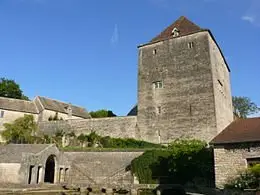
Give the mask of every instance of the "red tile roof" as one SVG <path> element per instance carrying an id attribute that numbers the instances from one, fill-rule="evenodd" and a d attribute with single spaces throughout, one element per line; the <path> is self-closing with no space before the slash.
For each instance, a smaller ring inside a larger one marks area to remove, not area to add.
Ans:
<path id="1" fill-rule="evenodd" d="M 201 31 L 202 29 L 198 26 L 186 18 L 187 17 L 182 16 L 172 24 L 169 26 L 164 30 L 157 36 L 150 41 L 153 42 L 163 40 L 172 37 L 172 32 L 174 28 L 177 28 L 179 31 L 179 36 L 182 36 L 190 34 Z"/>
<path id="2" fill-rule="evenodd" d="M 256 117 L 258 118 L 239 119 L 234 121 L 228 126 L 211 141 L 212 144 L 222 144 L 235 143 L 254 142 L 260 141 L 260 117 Z"/>

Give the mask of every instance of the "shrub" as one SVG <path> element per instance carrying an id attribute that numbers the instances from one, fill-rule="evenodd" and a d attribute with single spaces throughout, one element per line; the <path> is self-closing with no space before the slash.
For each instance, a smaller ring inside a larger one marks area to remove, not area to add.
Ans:
<path id="1" fill-rule="evenodd" d="M 210 186 L 214 185 L 214 175 L 213 156 L 213 152 L 211 148 L 207 148 L 207 143 L 197 140 L 175 140 L 167 149 L 163 150 L 156 150 L 148 151 L 143 154 L 132 161 L 131 166 L 132 173 L 138 177 L 140 183 L 168 183 L 182 184 L 183 185 L 189 183 L 187 182 L 193 183 L 199 179 L 203 182 L 199 185 Z"/>
<path id="2" fill-rule="evenodd" d="M 236 177 L 230 180 L 225 186 L 225 188 L 238 189 L 242 190 L 247 189 L 254 189 L 259 187 L 260 171 L 260 164 L 257 164 L 253 166 L 248 168 L 242 172 Z"/>

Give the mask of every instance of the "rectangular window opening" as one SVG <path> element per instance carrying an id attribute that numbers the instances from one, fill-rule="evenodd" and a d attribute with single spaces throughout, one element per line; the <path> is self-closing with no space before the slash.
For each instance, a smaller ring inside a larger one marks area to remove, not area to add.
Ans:
<path id="1" fill-rule="evenodd" d="M 30 165 L 29 170 L 29 172 L 28 175 L 29 173 L 28 178 L 28 184 L 31 184 L 32 181 L 32 177 L 34 165 Z"/>
<path id="2" fill-rule="evenodd" d="M 163 84 L 162 81 L 155 81 L 157 82 L 153 82 L 153 85 L 155 89 L 159 88 L 163 88 Z"/>
<path id="3" fill-rule="evenodd" d="M 194 47 L 194 43 L 193 42 L 189 42 L 188 45 L 189 50 L 190 49 Z"/>
<path id="4" fill-rule="evenodd" d="M 159 107 L 161 106 L 157 107 L 158 114 L 161 114 L 161 107 Z"/>

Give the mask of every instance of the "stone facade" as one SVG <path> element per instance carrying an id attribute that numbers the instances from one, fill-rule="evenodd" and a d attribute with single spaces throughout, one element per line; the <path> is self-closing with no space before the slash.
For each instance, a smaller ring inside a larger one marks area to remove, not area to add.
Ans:
<path id="1" fill-rule="evenodd" d="M 69 183 L 81 185 L 99 185 L 97 184 L 106 185 L 120 185 L 131 184 L 135 181 L 129 169 L 127 169 L 133 159 L 141 155 L 144 152 L 65 152 L 64 154 L 69 161 L 71 162 L 72 166 L 71 165 L 70 179 Z"/>
<path id="2" fill-rule="evenodd" d="M 69 120 L 91 118 L 87 111 L 83 108 L 69 104 L 64 103 L 59 101 L 37 96 L 33 101 L 20 100 L 18 99 L 0 97 L 0 132 L 4 130 L 3 123 L 12 123 L 18 118 L 22 117 L 26 114 L 33 115 L 36 122 L 44 121 L 48 121 L 50 117 L 54 118 L 55 114 L 58 118 L 58 119 Z M 0 142 L 4 142 L 4 140 L 0 136 Z"/>
<path id="3" fill-rule="evenodd" d="M 229 124 L 233 119 L 229 78 L 229 71 L 219 50 L 208 31 L 203 31 L 189 35 L 170 39 L 145 45 L 139 47 L 138 94 L 138 125 L 143 139 L 157 142 L 166 143 L 177 138 L 195 138 L 210 141 L 221 129 Z M 220 92 L 216 89 L 219 88 L 218 78 L 223 82 L 224 89 Z M 155 86 L 157 82 L 161 82 L 163 86 L 159 87 Z M 226 112 L 225 116 L 221 116 L 224 112 Z"/>
<path id="4" fill-rule="evenodd" d="M 64 183 L 76 185 L 87 185 L 108 184 L 114 185 L 133 184 L 134 179 L 128 167 L 133 159 L 141 155 L 144 152 L 66 152 L 62 152 L 54 145 L 46 145 L 42 144 L 38 145 L 24 144 L 12 144 L 0 147 L 0 182 L 3 183 L 29 184 L 50 183 Z"/>
<path id="5" fill-rule="evenodd" d="M 22 117 L 24 117 L 25 114 L 32 115 L 33 115 L 35 120 L 37 121 L 38 119 L 38 115 L 34 113 L 24 112 L 14 111 L 12 110 L 0 109 L 0 113 L 2 110 L 4 113 L 4 117 L 0 118 L 0 132 L 4 130 L 4 128 L 3 124 L 6 123 L 11 123 L 16 119 Z M 4 141 L 1 137 L 0 135 L 0 142 L 3 142 Z"/>
<path id="6" fill-rule="evenodd" d="M 237 176 L 240 172 L 244 170 L 248 167 L 248 163 L 253 160 L 259 158 L 260 160 L 260 143 L 248 145 L 248 144 L 239 143 L 237 144 L 232 144 L 218 145 L 214 146 L 214 153 L 215 171 L 215 175 L 216 187 L 221 188 L 223 188 L 226 183 L 231 179 Z"/>
<path id="7" fill-rule="evenodd" d="M 137 120 L 136 116 L 130 116 L 128 117 L 119 117 L 99 118 L 93 119 L 77 120 L 61 121 L 45 122 L 41 122 L 40 121 L 39 126 L 44 132 L 48 134 L 52 134 L 59 130 L 62 130 L 66 132 L 71 132 L 73 131 L 76 135 L 80 135 L 81 133 L 86 134 L 88 134 L 92 132 L 96 132 L 99 135 L 103 136 L 107 136 L 119 138 L 140 138 L 139 134 L 140 134 L 137 130 L 136 126 L 137 124 Z"/>
<path id="8" fill-rule="evenodd" d="M 36 184 L 45 182 L 52 183 L 59 183 L 61 179 L 61 175 L 65 174 L 60 172 L 65 169 L 70 170 L 70 164 L 64 159 L 63 154 L 59 151 L 55 145 L 49 145 L 41 144 L 37 145 L 23 144 L 15 145 L 17 144 L 9 144 L 11 145 L 1 146 L 0 151 L 0 183 L 9 183 L 32 184 Z M 45 175 L 53 174 L 51 179 Z M 50 168 L 49 161 L 52 164 Z"/>

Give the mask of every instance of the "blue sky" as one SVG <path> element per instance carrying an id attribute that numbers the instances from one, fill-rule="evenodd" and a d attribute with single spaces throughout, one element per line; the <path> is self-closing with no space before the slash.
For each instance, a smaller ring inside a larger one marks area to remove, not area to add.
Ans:
<path id="1" fill-rule="evenodd" d="M 0 0 L 0 76 L 16 80 L 20 85 L 25 94 L 31 98 L 40 95 L 64 101 L 83 106 L 89 110 L 95 110 L 103 108 L 112 110 L 119 115 L 125 115 L 137 101 L 137 46 L 147 42 L 180 16 L 184 15 L 200 26 L 211 30 L 223 51 L 231 69 L 232 95 L 249 97 L 260 106 L 259 80 L 260 34 L 260 0 L 184 0 L 180 1 L 170 0 L 43 0 Z"/>

